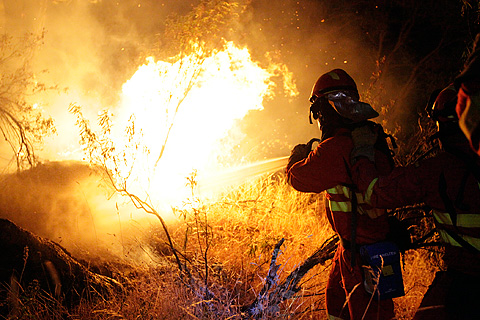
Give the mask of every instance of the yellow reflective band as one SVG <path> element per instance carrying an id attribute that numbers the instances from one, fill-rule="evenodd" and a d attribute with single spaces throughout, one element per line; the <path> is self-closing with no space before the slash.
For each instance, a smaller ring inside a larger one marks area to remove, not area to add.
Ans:
<path id="1" fill-rule="evenodd" d="M 350 194 L 351 196 L 351 191 L 349 187 L 339 185 L 333 188 L 327 189 L 327 193 L 337 195 L 343 195 L 350 200 L 344 201 L 337 201 L 329 200 L 329 207 L 331 211 L 342 212 L 347 212 L 345 213 L 351 212 L 352 208 L 351 199 Z M 358 213 L 363 215 L 366 214 L 373 219 L 385 213 L 385 209 L 376 209 L 374 208 L 366 210 L 362 206 L 358 206 Z M 362 194 L 360 193 L 355 193 L 357 201 L 357 204 L 361 205 L 366 203 Z"/>
<path id="2" fill-rule="evenodd" d="M 386 213 L 386 210 L 384 209 L 380 209 L 374 208 L 366 210 L 361 207 L 359 207 L 359 213 L 362 214 L 367 214 L 370 218 L 374 219 Z"/>
<path id="3" fill-rule="evenodd" d="M 351 202 L 349 201 L 345 201 L 339 202 L 331 200 L 329 200 L 329 207 L 332 212 L 334 211 L 347 212 L 351 212 Z M 350 199 L 350 190 L 348 187 L 340 185 L 335 186 L 335 187 L 327 189 L 326 192 L 333 195 L 342 195 L 349 199 Z"/>
<path id="4" fill-rule="evenodd" d="M 331 211 L 351 212 L 351 202 L 343 202 L 331 201 L 330 199 L 329 204 L 329 206 Z"/>
<path id="5" fill-rule="evenodd" d="M 328 320 L 343 320 L 345 319 L 341 318 L 328 314 Z"/>
<path id="6" fill-rule="evenodd" d="M 452 246 L 463 247 L 454 239 L 444 230 L 440 229 L 439 232 L 441 237 L 443 241 L 452 245 Z M 458 235 L 460 236 L 466 241 L 477 249 L 480 250 L 480 239 L 464 235 Z"/>
<path id="7" fill-rule="evenodd" d="M 350 190 L 348 187 L 340 185 L 337 185 L 337 186 L 326 190 L 327 193 L 339 195 L 343 195 L 349 198 L 350 198 Z"/>
<path id="8" fill-rule="evenodd" d="M 329 207 L 332 212 L 334 211 L 339 212 L 347 212 L 345 213 L 351 212 L 352 208 L 351 202 L 340 202 L 329 200 Z M 373 219 L 385 214 L 386 211 L 383 209 L 378 209 L 374 208 L 370 209 L 365 209 L 361 207 L 358 207 L 358 213 L 362 215 L 366 214 L 371 218 Z"/>
<path id="9" fill-rule="evenodd" d="M 374 185 L 375 185 L 378 180 L 378 178 L 374 178 L 370 183 L 365 193 L 364 200 L 367 204 L 371 205 L 371 199 L 373 192 Z"/>
<path id="10" fill-rule="evenodd" d="M 357 199 L 357 203 L 360 204 L 362 204 L 367 203 L 365 201 L 362 193 L 358 193 L 356 192 L 355 194 Z"/>
<path id="11" fill-rule="evenodd" d="M 480 215 L 476 214 L 457 214 L 457 221 L 456 225 L 462 227 L 472 228 L 475 227 L 480 227 Z M 433 212 L 435 220 L 439 223 L 447 225 L 453 225 L 450 215 L 447 213 L 442 212 L 434 210 Z"/>

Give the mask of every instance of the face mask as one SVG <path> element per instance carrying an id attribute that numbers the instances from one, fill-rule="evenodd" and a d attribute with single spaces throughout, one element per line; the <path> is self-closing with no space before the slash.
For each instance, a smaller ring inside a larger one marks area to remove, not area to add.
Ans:
<path id="1" fill-rule="evenodd" d="M 369 119 L 377 117 L 379 115 L 369 104 L 362 102 L 358 101 L 358 95 L 354 93 L 352 94 L 347 91 L 346 92 L 340 91 L 326 94 L 326 98 L 333 103 L 334 110 L 343 117 L 349 119 L 354 123 L 360 122 Z"/>

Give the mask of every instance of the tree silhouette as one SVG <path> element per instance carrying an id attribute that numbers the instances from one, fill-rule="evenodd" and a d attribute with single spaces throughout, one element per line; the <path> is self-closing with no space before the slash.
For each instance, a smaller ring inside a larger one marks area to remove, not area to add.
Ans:
<path id="1" fill-rule="evenodd" d="M 6 34 L 0 35 L 0 132 L 13 153 L 17 168 L 24 169 L 35 165 L 37 161 L 34 150 L 35 144 L 40 143 L 45 136 L 55 131 L 52 118 L 43 116 L 41 109 L 36 106 L 34 98 L 37 93 L 54 88 L 38 82 L 35 75 L 31 70 L 31 62 L 35 49 L 40 45 L 44 34 L 36 35 L 28 32 L 25 36 L 17 39 Z"/>

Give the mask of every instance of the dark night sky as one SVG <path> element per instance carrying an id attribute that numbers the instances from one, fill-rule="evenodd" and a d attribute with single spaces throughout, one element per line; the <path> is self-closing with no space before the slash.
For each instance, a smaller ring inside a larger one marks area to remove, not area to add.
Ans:
<path id="1" fill-rule="evenodd" d="M 415 126 L 417 113 L 422 112 L 431 91 L 446 86 L 460 70 L 465 53 L 479 28 L 470 12 L 462 16 L 461 1 L 300 1 L 283 1 L 273 7 L 269 1 L 251 1 L 249 28 L 263 30 L 252 37 L 246 36 L 245 40 L 255 53 L 274 49 L 295 74 L 300 96 L 292 103 L 273 101 L 271 105 L 266 105 L 264 115 L 268 115 L 268 120 L 255 122 L 257 126 L 264 121 L 271 121 L 280 115 L 287 115 L 288 122 L 296 119 L 295 126 L 287 125 L 281 129 L 294 140 L 299 132 L 305 133 L 304 139 L 314 131 L 307 131 L 308 99 L 313 83 L 323 73 L 335 68 L 343 68 L 355 78 L 361 94 L 365 97 L 378 61 L 385 56 L 385 61 L 380 70 L 381 76 L 376 83 L 375 89 L 370 91 L 370 102 L 378 111 L 394 99 L 395 103 L 384 116 L 388 129 L 393 131 L 399 124 L 407 133 Z"/>

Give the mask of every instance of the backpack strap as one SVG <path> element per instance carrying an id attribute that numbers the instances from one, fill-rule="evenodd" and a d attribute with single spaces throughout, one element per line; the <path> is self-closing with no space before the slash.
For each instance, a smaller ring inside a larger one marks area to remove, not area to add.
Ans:
<path id="1" fill-rule="evenodd" d="M 380 124 L 370 121 L 363 122 L 351 125 L 350 129 L 353 130 L 357 127 L 364 126 L 368 126 L 379 135 L 374 146 L 375 150 L 382 152 L 387 155 L 390 165 L 394 168 L 394 159 L 393 161 L 394 152 L 389 148 L 387 140 L 389 138 L 393 148 L 397 148 L 394 137 L 385 133 L 382 126 Z M 353 184 L 345 186 L 349 188 L 351 195 L 351 237 L 350 241 L 351 259 L 351 264 L 353 268 L 356 264 L 356 257 L 357 245 L 356 241 L 358 220 L 358 200 L 356 194 L 357 186 L 352 183 Z M 344 157 L 344 162 L 347 174 L 352 182 L 352 174 L 347 162 Z"/>
<path id="2" fill-rule="evenodd" d="M 358 201 L 355 190 L 356 190 L 356 186 L 353 183 L 345 186 L 349 188 L 351 196 L 351 225 L 350 223 L 351 231 L 351 238 L 349 242 L 350 243 L 351 257 L 351 263 L 352 269 L 356 264 L 356 255 L 357 247 L 356 238 L 357 234 L 358 216 Z M 347 174 L 352 181 L 352 174 L 347 162 L 344 157 L 344 162 Z"/>
<path id="3" fill-rule="evenodd" d="M 350 187 L 351 197 L 352 213 L 351 211 L 352 216 L 351 221 L 351 241 L 350 239 L 351 245 L 351 264 L 352 268 L 355 267 L 356 263 L 356 254 L 357 248 L 356 237 L 357 233 L 358 217 L 358 202 L 355 191 L 354 189 Z"/>
<path id="4" fill-rule="evenodd" d="M 343 158 L 347 174 L 352 182 L 352 185 L 345 185 L 349 188 L 351 195 L 351 237 L 350 241 L 351 259 L 351 264 L 353 268 L 356 264 L 356 259 L 357 245 L 356 241 L 358 220 L 358 200 L 356 194 L 357 186 L 353 184 L 352 173 L 345 158 L 344 160 Z M 393 148 L 397 148 L 394 137 L 385 133 L 382 126 L 380 124 L 370 121 L 363 122 L 351 125 L 350 129 L 353 130 L 357 127 L 368 126 L 379 135 L 375 143 L 374 148 L 388 156 L 388 160 L 392 168 L 394 167 L 394 159 L 393 161 L 394 151 L 388 146 L 387 138 L 389 138 Z"/>

